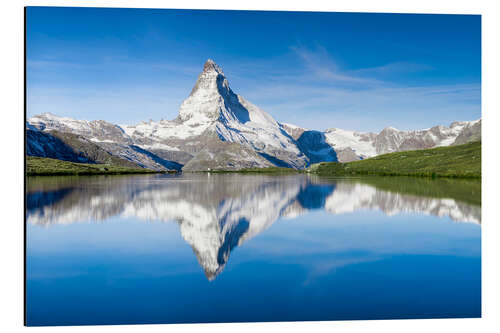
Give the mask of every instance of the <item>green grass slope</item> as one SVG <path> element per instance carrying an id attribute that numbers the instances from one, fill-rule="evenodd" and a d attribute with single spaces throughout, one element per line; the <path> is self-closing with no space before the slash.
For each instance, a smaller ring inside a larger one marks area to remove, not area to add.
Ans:
<path id="1" fill-rule="evenodd" d="M 125 174 L 148 173 L 157 173 L 157 171 L 143 168 L 135 168 L 106 164 L 88 164 L 71 162 L 48 158 L 28 156 L 26 159 L 26 171 L 28 176 L 39 175 L 82 175 L 105 174 Z"/>
<path id="2" fill-rule="evenodd" d="M 481 178 L 481 141 L 456 146 L 442 147 L 422 150 L 408 151 L 386 154 L 363 160 L 345 163 L 329 162 L 324 162 L 312 165 L 308 171 L 322 175 L 341 176 L 364 175 L 399 176 L 449 177 L 466 178 Z"/>

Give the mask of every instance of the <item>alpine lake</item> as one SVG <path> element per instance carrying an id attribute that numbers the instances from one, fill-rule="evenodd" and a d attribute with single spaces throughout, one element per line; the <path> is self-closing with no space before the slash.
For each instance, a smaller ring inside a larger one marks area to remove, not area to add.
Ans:
<path id="1" fill-rule="evenodd" d="M 440 179 L 399 177 L 328 178 L 307 174 L 287 175 L 186 173 L 118 176 L 70 176 L 26 177 L 26 317 L 28 326 L 119 324 L 385 319 L 420 318 L 458 318 L 481 317 L 481 180 Z"/>

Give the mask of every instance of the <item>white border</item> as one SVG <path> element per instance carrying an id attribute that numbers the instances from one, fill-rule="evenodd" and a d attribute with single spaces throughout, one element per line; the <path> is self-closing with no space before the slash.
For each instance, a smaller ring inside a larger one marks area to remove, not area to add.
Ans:
<path id="1" fill-rule="evenodd" d="M 211 332 L 232 332 L 236 330 L 244 332 L 280 330 L 295 332 L 311 329 L 325 332 L 333 329 L 343 332 L 420 332 L 424 331 L 483 332 L 498 331 L 500 324 L 499 301 L 500 265 L 498 245 L 500 241 L 498 230 L 499 214 L 495 209 L 499 201 L 499 195 L 495 193 L 500 189 L 497 170 L 500 166 L 499 113 L 498 96 L 500 92 L 500 58 L 498 33 L 500 29 L 500 18 L 497 1 L 422 0 L 418 1 L 376 0 L 357 0 L 329 2 L 312 0 L 298 1 L 255 0 L 236 3 L 232 1 L 160 1 L 156 0 L 58 1 L 22 1 L 10 0 L 2 2 L 0 12 L 1 69 L 0 74 L 1 86 L 0 135 L 2 166 L 0 200 L 2 204 L 2 214 L 0 237 L 1 268 L 0 299 L 0 325 L 5 333 L 23 329 L 70 331 L 82 330 L 128 332 L 135 330 L 186 332 L 196 330 Z M 483 74 L 482 78 L 483 142 L 483 238 L 483 319 L 352 321 L 280 323 L 165 325 L 23 328 L 23 187 L 23 28 L 23 9 L 25 5 L 37 6 L 60 6 L 160 8 L 240 9 L 367 12 L 482 14 L 483 27 Z"/>

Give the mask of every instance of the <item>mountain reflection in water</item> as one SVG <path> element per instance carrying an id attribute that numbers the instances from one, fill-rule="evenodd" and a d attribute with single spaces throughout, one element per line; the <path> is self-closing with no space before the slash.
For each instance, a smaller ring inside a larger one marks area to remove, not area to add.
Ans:
<path id="1" fill-rule="evenodd" d="M 308 175 L 274 176 L 230 174 L 226 175 L 210 174 L 189 174 L 184 175 L 61 177 L 41 177 L 27 178 L 27 221 L 32 224 L 49 227 L 54 224 L 67 224 L 90 221 L 104 221 L 115 216 L 155 221 L 174 221 L 178 223 L 182 237 L 192 248 L 208 279 L 213 280 L 223 269 L 233 249 L 268 228 L 279 219 L 293 218 L 312 210 L 323 210 L 332 214 L 341 214 L 364 210 L 379 210 L 388 215 L 411 212 L 451 218 L 455 222 L 481 223 L 480 183 L 475 181 L 435 180 L 403 178 L 328 179 Z"/>

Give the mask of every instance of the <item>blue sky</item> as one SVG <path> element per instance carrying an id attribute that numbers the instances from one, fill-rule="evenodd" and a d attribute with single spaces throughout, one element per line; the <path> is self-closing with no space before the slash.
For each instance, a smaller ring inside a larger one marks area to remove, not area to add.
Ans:
<path id="1" fill-rule="evenodd" d="M 223 68 L 233 90 L 269 113 L 277 120 L 319 130 L 333 127 L 367 131 L 378 131 L 387 126 L 408 129 L 426 128 L 438 124 L 446 125 L 456 120 L 473 120 L 481 117 L 481 17 L 476 15 L 424 15 L 390 14 L 167 10 L 29 7 L 27 11 L 27 117 L 44 112 L 86 120 L 101 119 L 120 124 L 133 124 L 145 120 L 174 119 L 177 115 L 179 106 L 188 95 L 206 59 L 211 58 Z"/>

